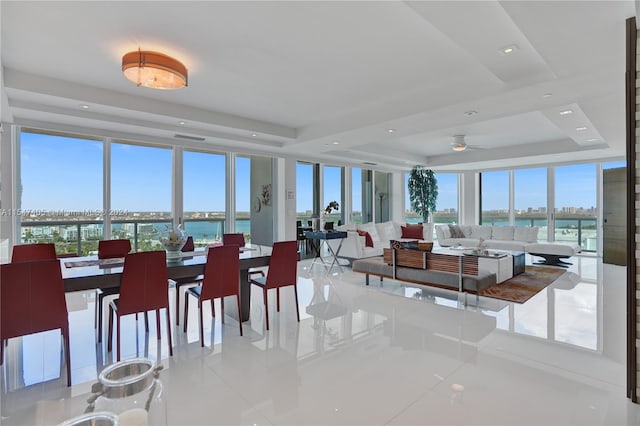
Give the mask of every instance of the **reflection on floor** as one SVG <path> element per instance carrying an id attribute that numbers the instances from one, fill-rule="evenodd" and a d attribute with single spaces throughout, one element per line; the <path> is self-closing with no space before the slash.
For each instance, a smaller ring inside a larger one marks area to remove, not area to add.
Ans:
<path id="1" fill-rule="evenodd" d="M 281 312 L 275 312 L 275 294 L 270 294 L 271 332 L 264 331 L 264 310 L 261 291 L 252 291 L 251 318 L 240 338 L 235 320 L 227 317 L 224 325 L 205 308 L 205 348 L 200 348 L 196 307 L 193 303 L 188 333 L 174 328 L 174 356 L 169 359 L 163 320 L 161 341 L 156 340 L 153 317 L 149 334 L 145 336 L 143 320 L 136 325 L 133 317 L 123 319 L 123 358 L 146 356 L 162 361 L 168 424 L 546 424 L 640 425 L 640 406 L 629 403 L 625 396 L 625 268 L 601 264 L 596 257 L 575 257 L 569 272 L 523 305 L 492 299 L 470 297 L 467 307 L 455 292 L 408 285 L 388 280 L 365 287 L 363 276 L 348 270 L 327 276 L 320 267 L 309 271 L 310 259 L 299 263 L 300 323 L 296 322 L 292 288 L 281 290 Z M 10 341 L 2 371 L 2 424 L 53 424 L 83 412 L 87 393 L 102 368 L 113 360 L 96 341 L 93 326 L 94 293 L 90 292 L 69 295 L 73 387 L 67 389 L 61 365 L 59 333 L 49 332 Z"/>

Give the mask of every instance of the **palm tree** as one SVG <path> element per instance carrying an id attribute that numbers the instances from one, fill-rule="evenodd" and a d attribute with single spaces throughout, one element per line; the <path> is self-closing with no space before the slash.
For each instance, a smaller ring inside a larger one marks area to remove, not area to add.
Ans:
<path id="1" fill-rule="evenodd" d="M 408 187 L 411 205 L 412 209 L 423 216 L 423 223 L 427 223 L 431 212 L 435 211 L 438 192 L 437 180 L 432 170 L 416 165 L 413 168 L 409 176 L 408 183 Z"/>

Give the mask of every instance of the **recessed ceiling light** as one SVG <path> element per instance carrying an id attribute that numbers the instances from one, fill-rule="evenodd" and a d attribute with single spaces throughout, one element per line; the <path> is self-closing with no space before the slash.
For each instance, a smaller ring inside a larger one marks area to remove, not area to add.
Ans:
<path id="1" fill-rule="evenodd" d="M 514 44 L 512 45 L 506 46 L 500 49 L 500 52 L 506 55 L 515 52 L 517 49 L 518 51 L 518 46 Z"/>
<path id="2" fill-rule="evenodd" d="M 81 105 L 81 108 L 84 109 L 89 109 L 89 105 L 84 104 L 86 105 Z"/>
<path id="3" fill-rule="evenodd" d="M 558 113 L 561 115 L 566 115 L 573 114 L 573 110 L 569 109 L 561 111 Z"/>
<path id="4" fill-rule="evenodd" d="M 596 138 L 590 138 L 592 139 L 587 139 L 587 142 L 594 142 L 599 140 Z"/>
<path id="5" fill-rule="evenodd" d="M 179 121 L 178 125 L 179 124 L 180 125 L 184 125 L 187 123 L 184 121 Z"/>
<path id="6" fill-rule="evenodd" d="M 394 129 L 390 128 L 392 129 L 387 129 L 387 132 L 390 133 L 394 133 L 395 131 L 395 129 Z"/>
<path id="7" fill-rule="evenodd" d="M 338 141 L 333 141 L 332 143 L 333 145 L 337 145 L 341 143 Z"/>
<path id="8" fill-rule="evenodd" d="M 553 96 L 553 94 L 551 93 L 545 93 L 541 96 L 544 98 L 549 98 Z"/>
<path id="9" fill-rule="evenodd" d="M 470 111 L 465 111 L 464 114 L 466 116 L 472 116 L 477 114 L 477 111 L 473 110 L 468 110 Z"/>
<path id="10" fill-rule="evenodd" d="M 581 126 L 583 127 L 576 127 L 576 131 L 582 131 L 587 130 L 587 127 Z"/>
<path id="11" fill-rule="evenodd" d="M 253 137 L 257 137 L 257 134 L 256 133 L 252 133 L 251 136 Z"/>

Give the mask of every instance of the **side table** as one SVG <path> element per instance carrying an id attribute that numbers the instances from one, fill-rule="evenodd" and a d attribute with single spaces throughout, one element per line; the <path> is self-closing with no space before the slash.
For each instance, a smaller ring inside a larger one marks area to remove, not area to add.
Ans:
<path id="1" fill-rule="evenodd" d="M 309 240 L 316 240 L 320 242 L 317 244 L 312 244 L 316 252 L 316 255 L 310 267 L 310 271 L 312 269 L 318 259 L 319 259 L 325 267 L 329 266 L 327 273 L 331 272 L 333 266 L 337 264 L 341 271 L 344 271 L 338 260 L 338 256 L 344 239 L 347 238 L 347 232 L 341 231 L 327 231 L 323 232 L 319 231 L 309 231 L 305 233 L 305 237 Z M 331 265 L 327 264 L 322 257 L 322 245 L 326 246 L 332 258 Z M 332 240 L 335 239 L 341 240 L 335 252 L 329 243 L 328 245 L 328 240 Z"/>

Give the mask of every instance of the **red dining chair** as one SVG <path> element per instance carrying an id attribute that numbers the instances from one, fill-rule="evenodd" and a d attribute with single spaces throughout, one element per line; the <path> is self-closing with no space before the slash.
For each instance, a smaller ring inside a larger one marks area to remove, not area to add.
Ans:
<path id="1" fill-rule="evenodd" d="M 51 243 L 36 243 L 32 244 L 14 245 L 12 252 L 12 262 L 34 261 L 39 260 L 51 260 L 56 259 L 56 253 L 55 244 Z"/>
<path id="2" fill-rule="evenodd" d="M 168 285 L 166 258 L 166 251 L 152 251 L 148 252 L 132 253 L 126 256 L 120 286 L 119 297 L 109 303 L 108 351 L 112 350 L 113 318 L 115 312 L 116 320 L 117 360 L 120 361 L 120 318 L 125 315 L 134 314 L 155 310 L 156 314 L 157 337 L 160 341 L 160 309 L 166 308 L 167 333 L 170 357 L 172 353 L 172 340 L 169 310 Z"/>
<path id="3" fill-rule="evenodd" d="M 176 325 L 179 325 L 179 311 L 180 287 L 190 284 L 201 284 L 203 277 L 201 274 L 196 276 L 173 279 L 172 280 L 175 284 L 175 309 Z M 183 252 L 191 252 L 195 250 L 195 247 L 192 236 L 188 236 L 184 246 L 181 250 Z"/>
<path id="4" fill-rule="evenodd" d="M 131 243 L 129 239 L 114 239 L 112 240 L 100 240 L 98 243 L 98 259 L 124 258 L 131 250 Z M 98 289 L 96 295 L 97 295 L 95 307 L 95 320 L 98 330 L 98 342 L 102 342 L 102 325 L 103 301 L 105 297 L 118 294 L 119 289 L 115 287 L 110 288 Z M 145 315 L 145 321 L 148 321 Z"/>
<path id="5" fill-rule="evenodd" d="M 223 245 L 235 245 L 239 247 L 245 247 L 245 243 L 244 234 L 240 233 L 227 233 L 223 235 L 222 241 Z M 259 270 L 255 270 L 249 269 L 248 272 L 249 276 L 256 274 L 260 274 L 263 278 L 265 275 L 263 271 Z"/>
<path id="6" fill-rule="evenodd" d="M 186 241 L 185 244 L 181 250 L 183 252 L 193 252 L 195 249 L 194 241 L 192 236 L 188 236 Z"/>
<path id="7" fill-rule="evenodd" d="M 5 341 L 12 338 L 50 330 L 60 329 L 63 337 L 67 374 L 67 386 L 71 386 L 71 375 L 68 314 L 60 264 L 58 260 L 42 260 L 38 261 L 26 261 L 0 265 L 0 365 L 4 360 L 4 351 Z"/>
<path id="8" fill-rule="evenodd" d="M 221 320 L 224 324 L 224 297 L 235 295 L 237 300 L 238 310 L 238 319 L 240 330 L 240 335 L 243 335 L 240 307 L 239 258 L 239 248 L 235 245 L 224 245 L 210 248 L 207 255 L 207 259 L 202 286 L 195 286 L 188 288 L 185 296 L 184 313 L 184 332 L 187 331 L 188 314 L 189 294 L 198 300 L 200 342 L 202 347 L 204 347 L 202 302 L 210 299 L 212 315 L 215 318 L 214 299 L 221 298 Z"/>
<path id="9" fill-rule="evenodd" d="M 244 234 L 240 233 L 225 233 L 224 235 L 223 233 L 222 241 L 223 245 L 236 245 L 239 247 L 245 247 L 245 243 Z"/>
<path id="10" fill-rule="evenodd" d="M 254 278 L 250 278 L 250 283 L 258 286 L 262 288 L 265 307 L 266 323 L 266 329 L 269 330 L 269 320 L 267 294 L 269 289 L 275 288 L 277 293 L 277 310 L 279 313 L 280 307 L 280 300 L 279 287 L 293 286 L 294 290 L 296 306 L 296 311 L 298 322 L 300 321 L 297 291 L 297 264 L 298 260 L 297 241 L 283 241 L 274 243 L 266 278 L 262 277 Z"/>

